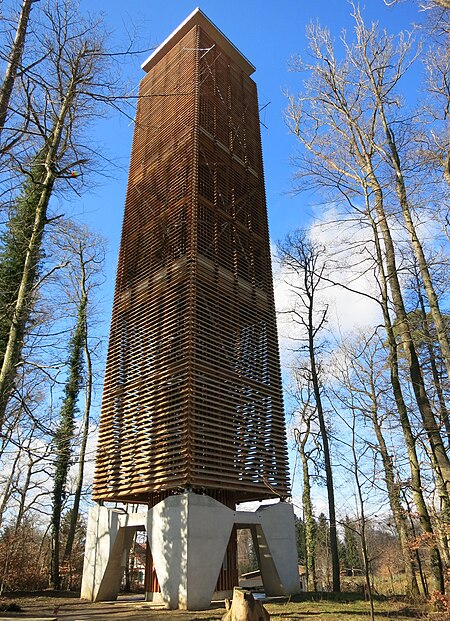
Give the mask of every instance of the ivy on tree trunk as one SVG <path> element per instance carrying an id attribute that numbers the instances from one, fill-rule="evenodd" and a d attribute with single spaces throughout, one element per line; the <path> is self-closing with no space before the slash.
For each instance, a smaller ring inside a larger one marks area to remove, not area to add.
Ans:
<path id="1" fill-rule="evenodd" d="M 51 520 L 52 542 L 51 585 L 54 589 L 60 589 L 60 530 L 62 510 L 66 493 L 66 483 L 71 460 L 72 449 L 71 448 L 74 431 L 78 397 L 83 381 L 83 361 L 86 327 L 86 312 L 87 300 L 84 296 L 80 301 L 78 312 L 77 323 L 69 344 L 69 375 L 64 390 L 64 397 L 60 413 L 59 425 L 55 433 L 53 443 L 55 454 L 55 468 L 52 504 L 52 516 Z"/>

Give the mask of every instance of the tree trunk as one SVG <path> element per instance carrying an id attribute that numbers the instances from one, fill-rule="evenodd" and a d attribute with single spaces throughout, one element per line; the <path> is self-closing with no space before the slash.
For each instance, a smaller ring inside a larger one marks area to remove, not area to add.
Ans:
<path id="1" fill-rule="evenodd" d="M 27 471 L 24 483 L 20 491 L 20 499 L 19 506 L 16 517 L 14 530 L 15 534 L 17 534 L 22 524 L 25 513 L 26 506 L 25 506 L 27 494 L 30 486 L 34 463 L 35 463 L 29 455 Z"/>
<path id="2" fill-rule="evenodd" d="M 389 126 L 386 115 L 384 103 L 380 95 L 377 84 L 373 80 L 374 74 L 370 71 L 374 92 L 377 98 L 380 116 L 390 153 L 390 160 L 395 173 L 395 187 L 407 230 L 420 272 L 424 288 L 427 296 L 431 314 L 435 324 L 437 336 L 445 363 L 448 377 L 450 377 L 450 343 L 446 326 L 440 309 L 438 300 L 431 277 L 427 261 L 412 218 L 400 157 L 395 140 L 395 136 Z M 446 475 L 445 479 L 448 493 L 450 481 Z"/>
<path id="3" fill-rule="evenodd" d="M 434 385 L 438 399 L 441 422 L 445 429 L 447 438 L 447 444 L 450 448 L 450 420 L 442 385 L 437 365 L 436 357 L 431 333 L 427 317 L 426 310 L 421 290 L 420 289 L 420 283 L 417 278 L 417 291 L 419 306 L 421 312 L 422 328 L 425 337 L 426 345 L 429 356 L 430 366 Z"/>
<path id="4" fill-rule="evenodd" d="M 302 495 L 303 513 L 305 528 L 306 579 L 307 585 L 307 591 L 316 591 L 317 587 L 317 582 L 315 568 L 315 546 L 316 542 L 315 525 L 312 508 L 310 476 L 309 471 L 308 457 L 305 450 L 306 444 L 309 435 L 310 419 L 307 422 L 307 429 L 302 438 L 297 440 L 298 447 L 302 463 L 303 481 L 303 490 Z"/>
<path id="5" fill-rule="evenodd" d="M 419 591 L 410 549 L 408 542 L 408 531 L 406 523 L 406 518 L 401 503 L 399 486 L 395 481 L 394 466 L 388 451 L 377 415 L 374 389 L 373 384 L 371 388 L 373 405 L 371 414 L 371 418 L 377 439 L 380 453 L 382 459 L 388 496 L 391 509 L 395 522 L 403 557 L 408 594 L 414 597 L 419 596 Z"/>
<path id="6" fill-rule="evenodd" d="M 85 340 L 86 316 L 86 298 L 82 297 L 79 304 L 77 323 L 69 345 L 70 358 L 69 365 L 69 376 L 66 383 L 64 399 L 61 409 L 59 425 L 54 437 L 54 449 L 56 453 L 51 522 L 52 527 L 51 586 L 55 589 L 60 589 L 60 525 L 67 478 L 70 465 L 71 445 L 75 423 L 75 417 L 76 405 L 82 381 L 83 351 Z"/>
<path id="7" fill-rule="evenodd" d="M 83 484 L 87 444 L 89 435 L 90 413 L 92 398 L 93 375 L 91 354 L 88 341 L 87 311 L 85 312 L 84 339 L 84 346 L 83 344 L 86 372 L 85 403 L 83 421 L 83 429 L 82 440 L 80 450 L 77 480 L 68 534 L 63 558 L 66 562 L 70 558 L 74 541 L 78 518 L 80 502 Z M 82 276 L 81 279 L 81 293 L 87 304 L 86 274 L 83 261 L 81 261 Z"/>
<path id="8" fill-rule="evenodd" d="M 252 593 L 235 587 L 233 591 L 233 597 L 231 607 L 229 607 L 229 602 L 227 599 L 226 602 L 227 612 L 222 616 L 222 621 L 269 621 L 270 615 L 264 607 L 259 601 L 255 600 Z"/>
<path id="9" fill-rule="evenodd" d="M 16 366 L 20 359 L 22 347 L 21 340 L 30 311 L 28 307 L 31 293 L 36 279 L 36 262 L 41 245 L 43 233 L 46 222 L 47 209 L 52 193 L 55 180 L 55 164 L 57 152 L 62 136 L 65 121 L 70 109 L 75 92 L 76 83 L 74 78 L 69 86 L 61 107 L 60 112 L 46 145 L 42 163 L 44 173 L 41 186 L 39 199 L 36 207 L 33 227 L 24 259 L 23 267 L 17 294 L 14 304 L 7 341 L 0 371 L 0 432 L 3 427 L 7 405 L 14 386 L 14 381 L 16 374 Z"/>
<path id="10" fill-rule="evenodd" d="M 9 502 L 12 490 L 13 483 L 17 475 L 16 470 L 19 460 L 21 456 L 21 451 L 19 447 L 11 467 L 10 473 L 6 482 L 5 485 L 2 496 L 2 500 L 0 504 L 0 529 L 3 522 L 3 518 L 4 514 Z"/>
<path id="11" fill-rule="evenodd" d="M 353 410 L 352 438 L 352 442 L 351 446 L 352 450 L 354 469 L 354 474 L 361 518 L 361 532 L 360 530 L 362 553 L 364 565 L 365 583 L 369 600 L 371 621 L 375 621 L 374 602 L 372 588 L 370 577 L 369 558 L 367 546 L 366 529 L 366 525 L 362 487 L 360 480 L 359 473 L 358 458 L 356 450 L 355 437 L 355 413 Z"/>
<path id="12" fill-rule="evenodd" d="M 22 59 L 30 14 L 32 6 L 32 4 L 38 0 L 23 0 L 15 37 L 9 56 L 4 78 L 0 91 L 0 137 L 4 127 L 11 97 L 18 70 Z"/>
<path id="13" fill-rule="evenodd" d="M 415 439 L 412 431 L 407 409 L 403 396 L 399 374 L 397 343 L 390 317 L 387 279 L 384 269 L 384 263 L 380 240 L 376 223 L 369 212 L 368 213 L 372 228 L 377 257 L 379 282 L 381 290 L 381 303 L 389 350 L 389 364 L 390 378 L 397 409 L 406 445 L 411 475 L 411 487 L 415 505 L 423 531 L 434 537 L 434 533 L 429 513 L 423 496 L 422 487 L 420 464 L 416 449 Z M 444 581 L 442 562 L 439 550 L 436 546 L 432 546 L 430 550 L 433 590 L 442 590 Z"/>
<path id="14" fill-rule="evenodd" d="M 340 572 L 337 535 L 333 478 L 330 451 L 321 396 L 319 380 L 316 366 L 312 325 L 312 316 L 311 317 L 309 336 L 309 350 L 311 369 L 311 374 L 315 399 L 324 454 L 327 493 L 328 499 L 330 539 L 330 546 L 332 566 L 333 592 L 340 592 Z M 310 316 L 312 313 L 312 308 L 310 308 Z"/>
<path id="15" fill-rule="evenodd" d="M 81 497 L 83 485 L 87 443 L 89 435 L 90 412 L 92 396 L 92 364 L 91 357 L 86 338 L 85 345 L 86 381 L 86 396 L 83 421 L 83 432 L 80 450 L 77 480 L 69 528 L 63 559 L 65 561 L 69 560 L 71 555 L 76 531 Z"/>
<path id="16" fill-rule="evenodd" d="M 381 231 L 385 250 L 386 278 L 390 288 L 394 307 L 398 323 L 398 332 L 407 361 L 413 390 L 432 452 L 437 466 L 436 476 L 442 477 L 447 498 L 450 492 L 450 463 L 427 395 L 419 361 L 409 326 L 398 276 L 394 246 L 383 205 L 383 192 L 373 171 L 371 161 L 367 161 L 365 167 L 368 180 L 375 197 L 375 208 L 378 218 L 378 225 Z"/>

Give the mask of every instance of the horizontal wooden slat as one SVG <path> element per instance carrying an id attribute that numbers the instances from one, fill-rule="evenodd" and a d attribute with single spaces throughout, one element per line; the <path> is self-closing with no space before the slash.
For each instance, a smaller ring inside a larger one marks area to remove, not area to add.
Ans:
<path id="1" fill-rule="evenodd" d="M 94 489 L 95 499 L 155 504 L 158 499 L 187 488 L 218 497 L 226 493 L 228 506 L 246 500 L 286 496 L 290 490 L 272 281 L 256 89 L 252 80 L 200 29 L 196 26 L 161 59 L 142 80 L 133 142 L 104 388 Z"/>

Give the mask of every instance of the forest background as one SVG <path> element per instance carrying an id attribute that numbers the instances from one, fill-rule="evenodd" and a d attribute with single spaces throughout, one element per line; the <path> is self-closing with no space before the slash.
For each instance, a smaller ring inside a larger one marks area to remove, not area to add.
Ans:
<path id="1" fill-rule="evenodd" d="M 437 597 L 447 589 L 450 563 L 450 462 L 448 298 L 449 70 L 449 10 L 444 3 L 386 3 L 374 0 L 364 9 L 349 3 L 320 3 L 301 11 L 290 1 L 281 12 L 268 3 L 229 4 L 226 11 L 210 1 L 202 8 L 257 67 L 267 188 L 289 437 L 292 453 L 293 501 L 299 517 L 299 553 L 309 589 L 340 589 L 342 576 L 362 572 L 370 591 L 375 575 L 384 577 L 389 589 Z M 143 31 L 135 27 L 143 7 L 136 2 L 136 15 L 124 14 L 118 3 L 110 3 L 104 19 L 96 13 L 102 2 L 73 4 L 62 0 L 6 2 L 1 13 L 0 175 L 2 206 L 0 265 L 0 420 L 2 465 L 0 511 L 0 590 L 71 586 L 79 582 L 84 516 L 88 503 L 106 343 L 140 63 L 193 8 L 184 1 L 150 14 Z"/>

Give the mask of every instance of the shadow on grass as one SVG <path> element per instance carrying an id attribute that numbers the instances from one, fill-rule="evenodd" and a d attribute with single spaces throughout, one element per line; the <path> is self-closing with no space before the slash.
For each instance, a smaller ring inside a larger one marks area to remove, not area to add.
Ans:
<path id="1" fill-rule="evenodd" d="M 9 598 L 25 598 L 44 597 L 49 598 L 80 599 L 80 591 L 68 591 L 60 590 L 45 589 L 37 591 L 17 591 L 5 592 L 2 597 Z"/>
<path id="2" fill-rule="evenodd" d="M 300 603 L 306 601 L 312 601 L 317 602 L 324 601 L 344 603 L 355 602 L 359 601 L 363 602 L 367 600 L 363 593 L 351 592 L 338 592 L 317 591 L 315 592 L 303 592 L 299 594 L 291 596 L 290 601 L 294 603 Z M 374 596 L 374 601 L 385 601 L 391 599 L 385 596 L 379 596 L 378 595 Z M 396 598 L 397 601 L 402 598 Z"/>

